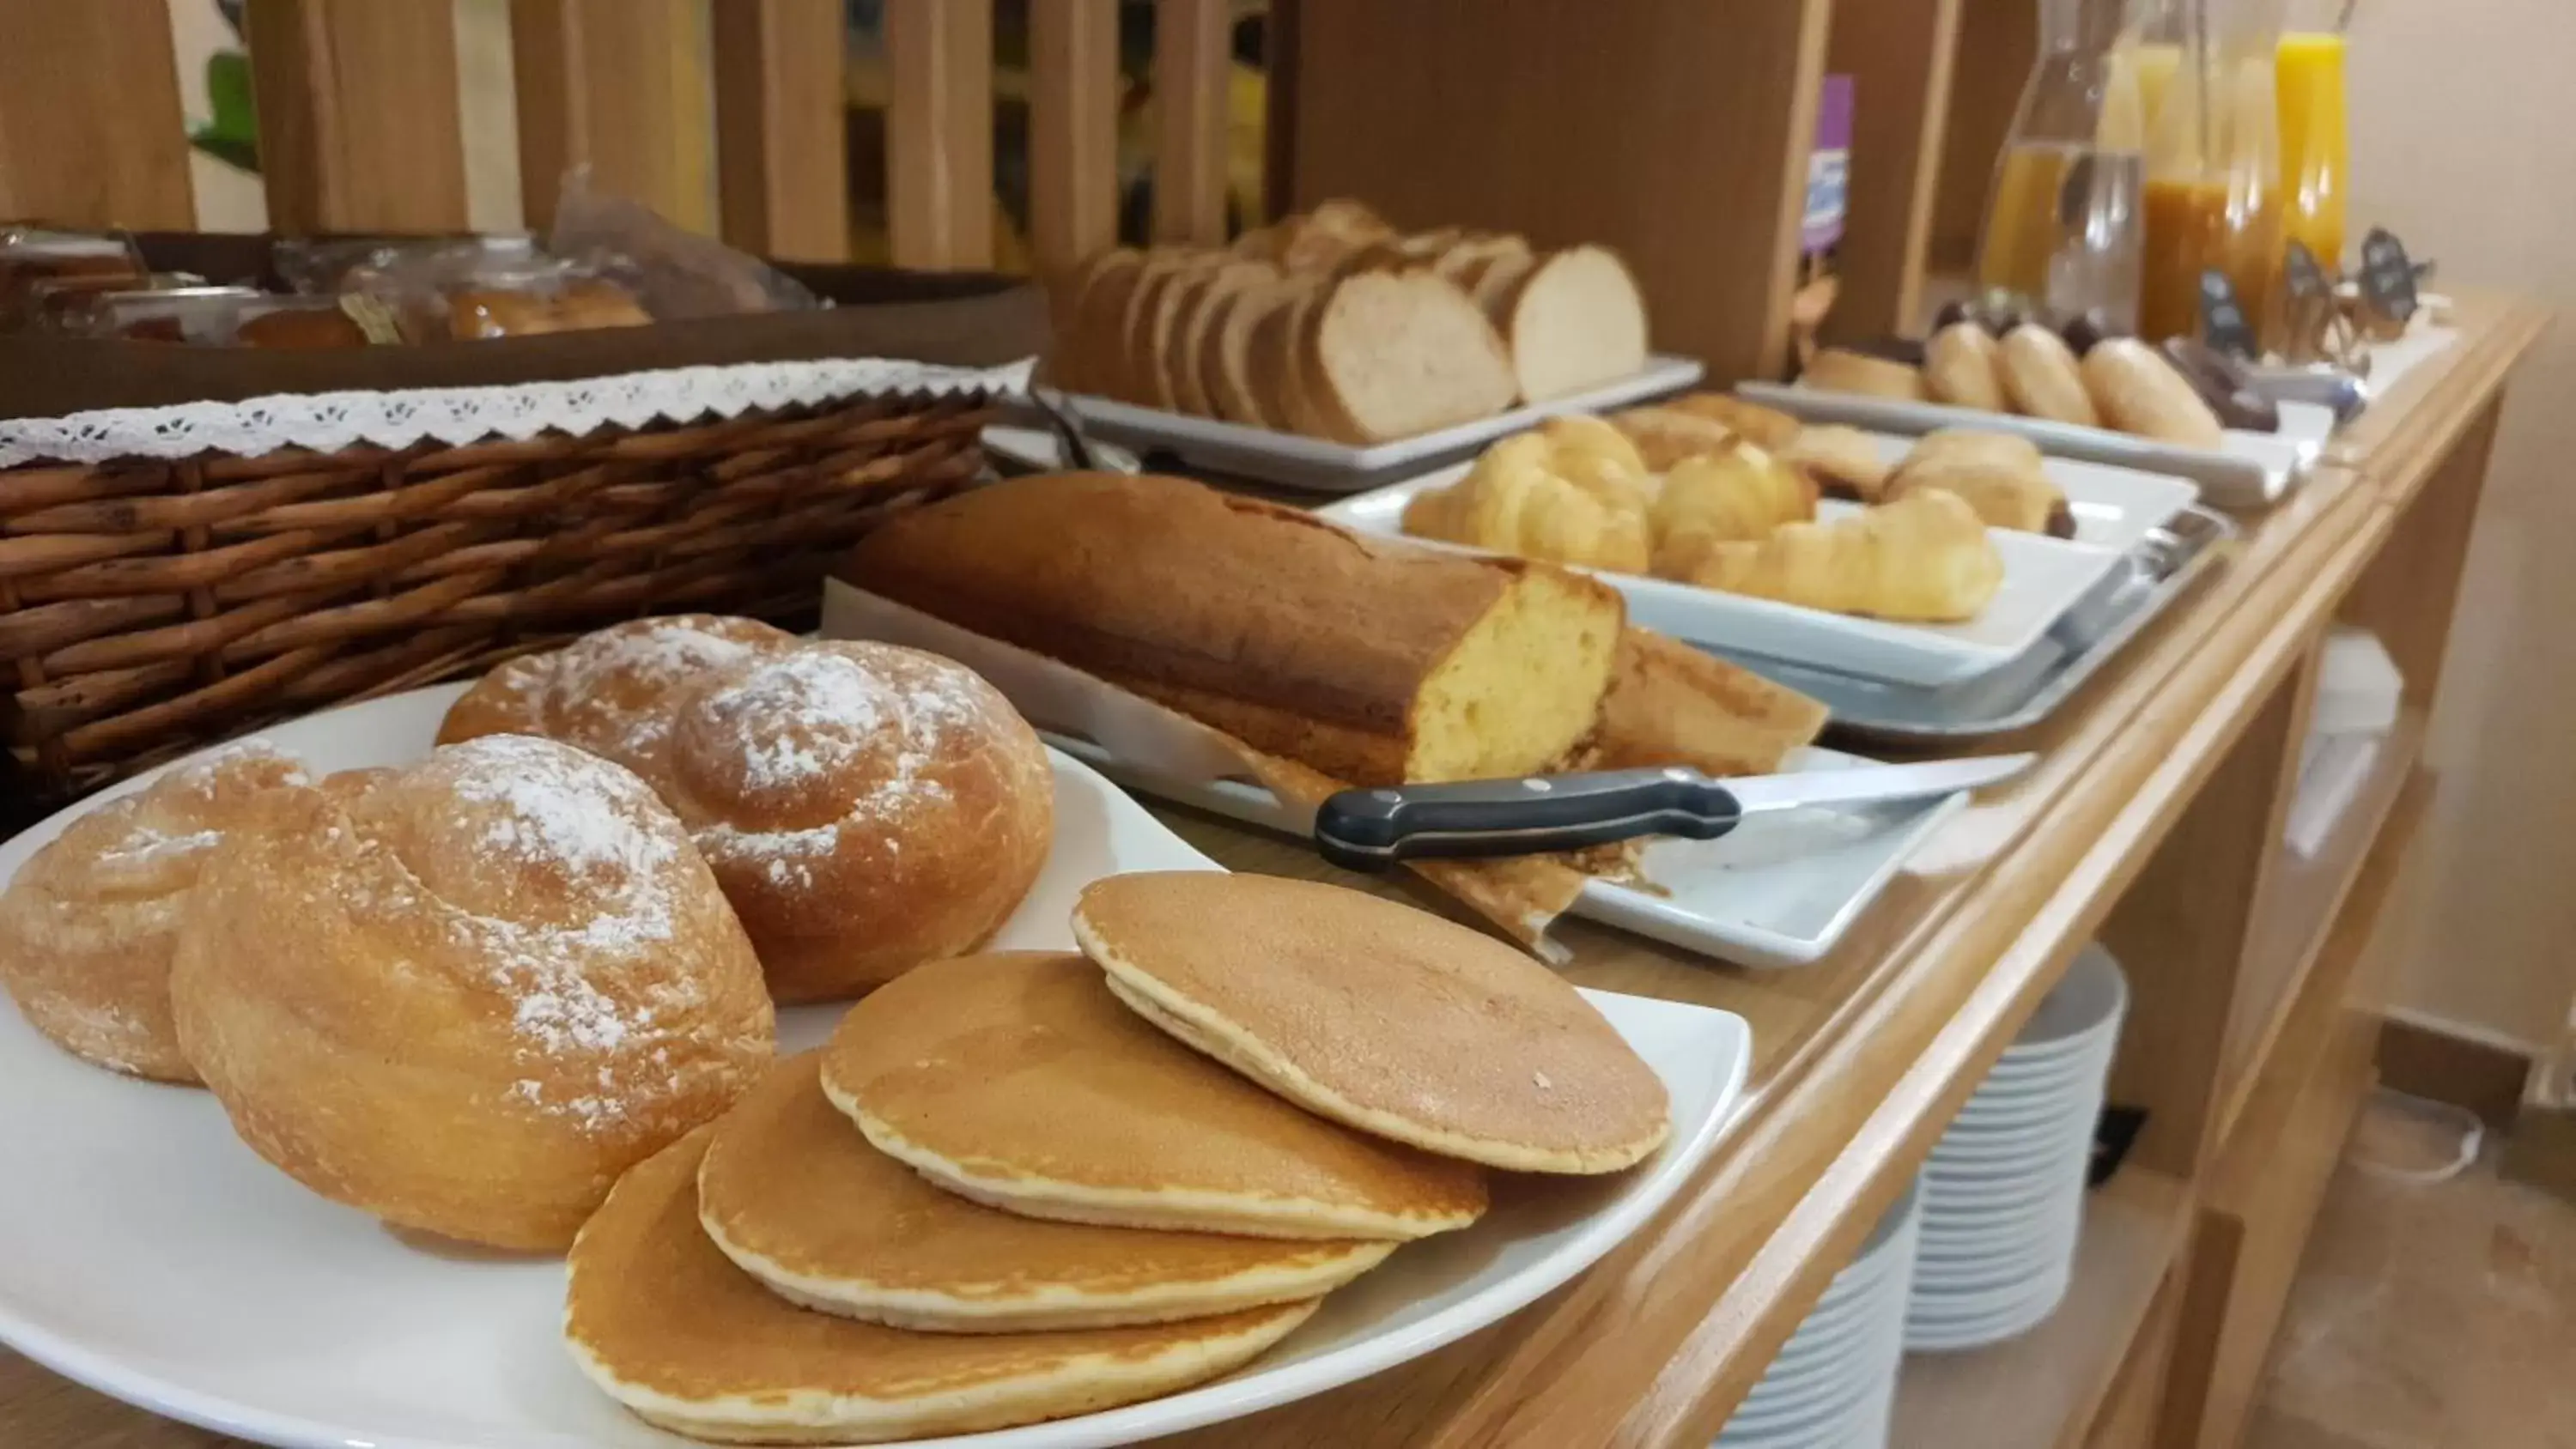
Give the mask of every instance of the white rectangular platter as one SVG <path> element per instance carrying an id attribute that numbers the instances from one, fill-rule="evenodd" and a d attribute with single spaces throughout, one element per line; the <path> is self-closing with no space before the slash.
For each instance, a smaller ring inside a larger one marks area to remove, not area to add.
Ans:
<path id="1" fill-rule="evenodd" d="M 1939 800 L 1888 806 L 1801 810 L 1757 817 L 1717 840 L 1656 839 L 1642 853 L 1643 887 L 1594 878 L 1586 884 L 1571 914 L 1626 929 L 1676 947 L 1758 969 L 1806 966 L 1829 952 L 1901 869 L 1905 860 L 1968 799 L 1961 793 Z M 1307 835 L 1309 822 L 1257 785 L 1237 780 L 1188 780 L 1126 765 L 1089 741 L 1049 735 L 1052 746 L 1141 791 L 1294 837 Z M 1872 763 L 1861 757 L 1812 746 L 1798 751 L 1784 768 L 1791 771 L 1828 770 Z"/>
<path id="2" fill-rule="evenodd" d="M 2313 404 L 2281 403 L 2281 431 L 2271 435 L 2230 430 L 2218 451 L 2185 447 L 2100 428 L 2088 428 L 2015 415 L 1749 381 L 1736 389 L 1744 398 L 1791 413 L 1807 421 L 1842 424 L 1891 434 L 1918 435 L 1948 427 L 2014 433 L 2056 456 L 2190 478 L 2199 483 L 2208 502 L 2227 508 L 2261 507 L 2279 501 L 2312 467 L 2335 427 L 2332 410 Z"/>
<path id="3" fill-rule="evenodd" d="M 1401 473 L 1459 457 L 1496 438 L 1526 429 L 1548 416 L 1599 411 L 1686 389 L 1703 377 L 1705 365 L 1693 359 L 1657 354 L 1637 374 L 1577 393 L 1410 438 L 1358 446 L 1145 407 L 1087 395 L 1070 395 L 1064 400 L 1091 434 L 1142 451 L 1168 451 L 1192 467 L 1318 492 L 1347 493 L 1374 487 Z"/>
<path id="4" fill-rule="evenodd" d="M 1910 624 L 1855 617 L 1644 576 L 1600 573 L 1627 598 L 1630 621 L 1694 644 L 1877 680 L 1924 687 L 1952 684 L 2004 667 L 2023 655 L 2120 561 L 2121 551 L 2008 530 L 1988 530 L 2004 560 L 2004 582 L 1997 595 L 1975 620 L 1956 624 Z M 1318 514 L 1362 533 L 1402 537 L 1401 512 L 1415 494 L 1452 483 L 1471 465 L 1458 465 L 1335 503 Z M 1857 505 L 1829 501 L 1819 506 L 1819 517 L 1830 518 L 1857 511 Z"/>
<path id="5" fill-rule="evenodd" d="M 0 1148 L 11 1174 L 0 1200 L 0 1343 L 108 1395 L 221 1434 L 297 1449 L 671 1449 L 688 1444 L 630 1417 L 588 1383 L 560 1341 L 566 1273 L 559 1259 L 440 1248 L 309 1193 L 240 1144 L 209 1093 L 130 1080 L 74 1060 L 0 1004 Z M 1505 1192 L 1476 1227 L 1410 1245 L 1342 1291 L 1282 1345 L 1231 1376 L 1160 1400 L 1026 1427 L 914 1442 L 919 1449 L 1104 1449 L 1228 1420 L 1343 1385 L 1446 1345 L 1521 1308 L 1580 1272 L 1653 1217 L 1706 1161 L 1733 1115 L 1752 1057 L 1747 1024 L 1731 1013 L 1607 993 L 1584 993 L 1667 1085 L 1674 1129 L 1659 1153 L 1629 1172 Z M 994 943 L 1002 947 L 1072 949 L 1068 909 L 1084 884 L 1111 873 L 1218 868 L 1088 767 L 1054 755 L 1056 835 L 1041 878 Z M 358 704 L 272 729 L 265 736 L 323 771 L 400 763 L 423 756 L 460 685 Z M 73 819 L 144 783 L 139 779 L 80 803 L 0 845 L 0 886 Z M 782 1050 L 813 1046 L 840 1012 L 811 1006 L 781 1013 Z"/>

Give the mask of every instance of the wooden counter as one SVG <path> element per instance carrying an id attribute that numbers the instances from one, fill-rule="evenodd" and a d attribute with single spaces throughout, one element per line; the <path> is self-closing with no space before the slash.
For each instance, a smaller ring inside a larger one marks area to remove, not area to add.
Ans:
<path id="1" fill-rule="evenodd" d="M 2423 797 L 2415 760 L 2503 381 L 2544 320 L 2510 300 L 2478 297 L 2462 307 L 2460 343 L 2422 365 L 2338 444 L 2332 463 L 2269 515 L 2250 516 L 2235 554 L 2054 721 L 2010 747 L 2045 751 L 2036 771 L 1954 819 L 1829 960 L 1801 971 L 1745 972 L 1580 921 L 1560 926 L 1577 984 L 1722 1007 L 1751 1021 L 1758 1053 L 1747 1112 L 1715 1157 L 1657 1221 L 1587 1275 L 1498 1326 L 1357 1386 L 1158 1444 L 1177 1449 L 1550 1449 L 1707 1443 L 2081 945 L 2101 934 L 2128 965 L 2135 999 L 2113 1095 L 2152 1114 L 2133 1160 L 2094 1203 L 2074 1294 L 2050 1325 L 2002 1349 L 1910 1363 L 1896 1442 L 1992 1446 L 2225 1442 L 2228 1405 L 2271 1332 L 2269 1316 L 2239 1310 L 2278 1269 L 2280 1222 L 2305 1230 L 2304 1184 L 2245 1170 L 2288 1133 L 2341 1138 L 2329 1085 L 2357 1097 L 2347 1013 L 2366 912 Z M 2379 782 L 2318 859 L 2292 870 L 2275 847 L 2304 725 L 2314 645 L 2340 613 L 2378 629 L 2408 675 L 2410 715 Z M 58 1449 L 164 1449 L 229 1442 L 149 1418 L 0 1353 L 0 1442 Z M 1336 873 L 1305 850 L 1176 808 L 1160 812 L 1190 841 L 1230 866 L 1400 889 Z"/>

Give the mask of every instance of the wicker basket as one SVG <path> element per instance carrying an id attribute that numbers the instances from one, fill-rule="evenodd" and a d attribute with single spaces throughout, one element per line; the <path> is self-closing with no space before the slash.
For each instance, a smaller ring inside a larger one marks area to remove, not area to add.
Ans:
<path id="1" fill-rule="evenodd" d="M 60 799 L 190 748 L 321 707 L 476 672 L 503 658 L 624 617 L 684 609 L 737 612 L 793 623 L 813 608 L 825 564 L 889 511 L 926 502 L 970 480 L 982 462 L 977 437 L 990 408 L 971 397 L 834 403 L 702 424 L 464 446 L 22 466 L 0 470 L 0 669 L 11 693 L 1 715 L 20 776 L 41 796 Z"/>

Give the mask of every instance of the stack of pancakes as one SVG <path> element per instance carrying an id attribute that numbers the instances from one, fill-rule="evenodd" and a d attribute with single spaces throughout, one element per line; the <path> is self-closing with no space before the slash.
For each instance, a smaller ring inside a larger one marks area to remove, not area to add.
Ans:
<path id="1" fill-rule="evenodd" d="M 1487 1205 L 1485 1169 L 1594 1174 L 1632 1166 L 1664 1141 L 1669 1111 L 1661 1081 L 1569 986 L 1507 946 L 1412 909 L 1320 884 L 1193 872 L 1109 878 L 1085 892 L 1072 923 L 1084 953 L 997 953 L 930 964 L 879 989 L 850 1011 L 826 1048 L 783 1062 L 729 1114 L 628 1173 L 573 1247 L 566 1333 L 577 1359 L 601 1387 L 653 1424 L 728 1442 L 867 1442 L 1004 1427 L 1147 1399 L 1233 1370 L 1291 1333 L 1329 1292 L 1385 1260 L 1403 1241 L 1472 1225 Z"/>

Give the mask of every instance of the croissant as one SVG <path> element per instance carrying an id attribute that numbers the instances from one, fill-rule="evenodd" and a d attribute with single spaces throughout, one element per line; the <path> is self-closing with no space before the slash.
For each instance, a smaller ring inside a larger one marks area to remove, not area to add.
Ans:
<path id="1" fill-rule="evenodd" d="M 1811 478 L 1751 444 L 1737 440 L 1722 452 L 1685 459 L 1668 472 L 1651 516 L 1659 573 L 1668 554 L 1690 552 L 1707 543 L 1756 541 L 1769 537 L 1783 525 L 1813 518 L 1817 488 Z"/>
<path id="2" fill-rule="evenodd" d="M 1676 566 L 1670 576 L 1702 586 L 1824 610 L 1911 622 L 1956 622 L 1974 618 L 1993 597 L 2002 584 L 2003 563 L 1976 512 L 1960 498 L 1935 488 L 1923 488 L 1896 502 L 1826 523 L 1791 523 L 1761 542 L 1697 541 L 1667 561 Z"/>
<path id="3" fill-rule="evenodd" d="M 1720 451 L 1736 440 L 1737 434 L 1725 424 L 1709 416 L 1668 406 L 1647 406 L 1628 409 L 1613 416 L 1612 425 L 1629 440 L 1648 468 L 1664 473 L 1688 458 Z"/>
<path id="4" fill-rule="evenodd" d="M 2074 519 L 2065 495 L 2044 473 L 2041 455 L 2034 446 L 2019 437 L 1947 429 L 1924 439 L 1910 452 L 1887 482 L 1880 501 L 1893 502 L 1926 487 L 1953 493 L 1968 503 L 1988 525 L 2064 538 L 2074 536 Z"/>
<path id="5" fill-rule="evenodd" d="M 1628 468 L 1596 438 L 1579 430 L 1550 429 L 1509 438 L 1487 450 L 1461 481 L 1449 488 L 1418 495 L 1405 509 L 1401 525 L 1406 533 L 1552 562 L 1632 573 L 1644 572 L 1650 560 L 1646 512 L 1646 474 Z"/>

